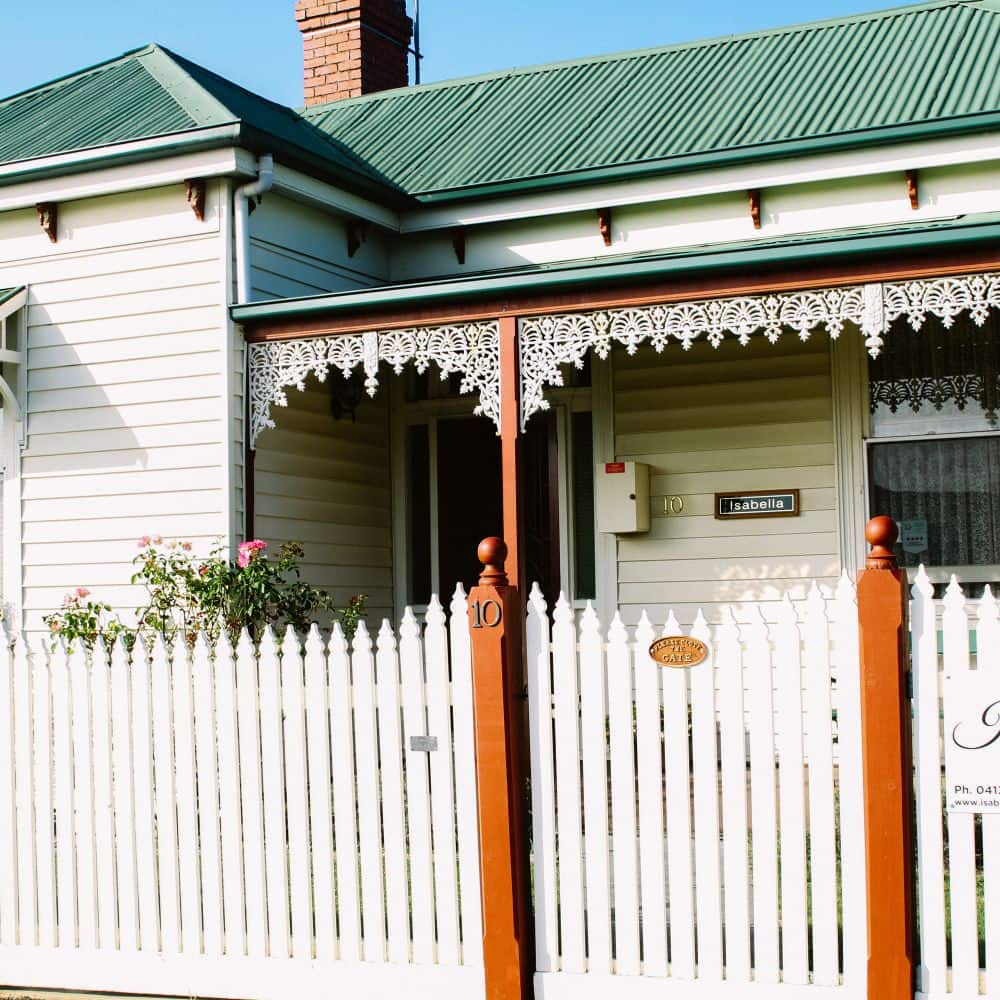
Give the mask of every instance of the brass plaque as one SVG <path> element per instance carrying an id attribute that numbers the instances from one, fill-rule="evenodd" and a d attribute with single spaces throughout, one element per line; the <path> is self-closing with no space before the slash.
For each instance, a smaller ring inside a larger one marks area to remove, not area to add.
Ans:
<path id="1" fill-rule="evenodd" d="M 663 666 L 676 668 L 685 668 L 695 666 L 703 662 L 707 659 L 709 651 L 705 643 L 695 638 L 682 636 L 671 636 L 662 638 L 652 643 L 649 649 L 649 654 L 652 659 Z"/>

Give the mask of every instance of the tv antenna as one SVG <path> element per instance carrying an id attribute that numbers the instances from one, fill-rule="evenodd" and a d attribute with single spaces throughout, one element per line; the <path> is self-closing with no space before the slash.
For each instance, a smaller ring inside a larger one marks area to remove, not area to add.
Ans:
<path id="1" fill-rule="evenodd" d="M 420 0 L 413 0 L 413 7 L 414 11 L 413 20 L 413 46 L 411 51 L 414 56 L 414 81 L 417 86 L 421 83 L 421 64 L 422 56 L 420 48 L 420 15 L 419 10 L 420 4 Z"/>

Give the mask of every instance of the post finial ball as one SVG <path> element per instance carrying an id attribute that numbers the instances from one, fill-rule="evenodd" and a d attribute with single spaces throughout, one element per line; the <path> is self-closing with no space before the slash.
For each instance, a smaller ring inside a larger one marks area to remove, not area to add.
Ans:
<path id="1" fill-rule="evenodd" d="M 865 537 L 871 548 L 866 561 L 866 569 L 896 569 L 898 565 L 893 547 L 899 536 L 898 524 L 890 517 L 883 515 L 872 518 L 866 526 Z"/>
<path id="2" fill-rule="evenodd" d="M 508 554 L 508 547 L 500 537 L 492 536 L 484 539 L 478 546 L 477 555 L 480 562 L 484 565 L 503 565 Z"/>
<path id="3" fill-rule="evenodd" d="M 508 554 L 508 547 L 501 537 L 491 536 L 482 540 L 477 549 L 477 556 L 483 567 L 479 581 L 481 585 L 507 585 L 508 581 L 504 568 L 504 564 Z"/>
<path id="4" fill-rule="evenodd" d="M 890 516 L 880 515 L 871 519 L 866 526 L 865 537 L 870 546 L 876 547 L 891 548 L 897 541 L 899 534 L 899 530 L 896 523 Z"/>

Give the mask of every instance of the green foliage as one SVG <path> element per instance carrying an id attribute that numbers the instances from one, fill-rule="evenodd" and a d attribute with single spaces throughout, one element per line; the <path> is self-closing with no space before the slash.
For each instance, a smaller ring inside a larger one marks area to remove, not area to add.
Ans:
<path id="1" fill-rule="evenodd" d="M 304 632 L 314 620 L 328 616 L 339 620 L 347 638 L 352 637 L 366 610 L 366 596 L 356 594 L 345 609 L 338 608 L 330 594 L 303 581 L 299 563 L 305 552 L 297 542 L 281 545 L 274 560 L 268 558 L 264 541 L 252 540 L 241 543 L 237 560 L 232 563 L 219 546 L 206 558 L 195 556 L 190 542 L 165 541 L 160 536 L 140 538 L 131 582 L 146 589 L 147 601 L 136 610 L 134 629 L 126 627 L 108 604 L 86 600 L 90 593 L 83 587 L 66 596 L 62 609 L 44 618 L 54 639 L 80 640 L 89 648 L 100 635 L 109 646 L 121 634 L 130 648 L 139 634 L 148 642 L 161 632 L 170 643 L 181 638 L 191 644 L 200 631 L 213 643 L 224 629 L 234 643 L 244 627 L 256 641 L 268 624 L 281 631 L 289 624 Z"/>

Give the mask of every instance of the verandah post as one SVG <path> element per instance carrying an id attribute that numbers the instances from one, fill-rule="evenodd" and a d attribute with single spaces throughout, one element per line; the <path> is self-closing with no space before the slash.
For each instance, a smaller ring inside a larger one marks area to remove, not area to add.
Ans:
<path id="1" fill-rule="evenodd" d="M 521 525 L 519 492 L 520 462 L 520 394 L 517 322 L 516 317 L 507 316 L 499 318 L 500 388 L 500 418 L 503 534 L 507 545 L 506 570 L 515 587 L 524 588 L 526 581 L 522 579 L 524 565 L 521 555 Z"/>
<path id="2" fill-rule="evenodd" d="M 871 549 L 857 586 L 860 639 L 861 699 L 868 921 L 868 998 L 880 1000 L 913 1000 L 914 873 L 912 744 L 908 687 L 907 582 L 892 550 L 899 532 L 893 519 L 882 516 L 871 519 L 864 533 Z"/>
<path id="3" fill-rule="evenodd" d="M 480 544 L 477 555 L 484 566 L 478 583 L 469 596 L 483 921 L 483 952 L 486 1000 L 527 1000 L 531 995 L 532 963 L 532 938 L 530 918 L 530 882 L 526 828 L 524 745 L 522 726 L 524 674 L 521 601 L 517 588 L 509 584 L 504 565 L 508 549 L 502 540 L 491 536 Z"/>

